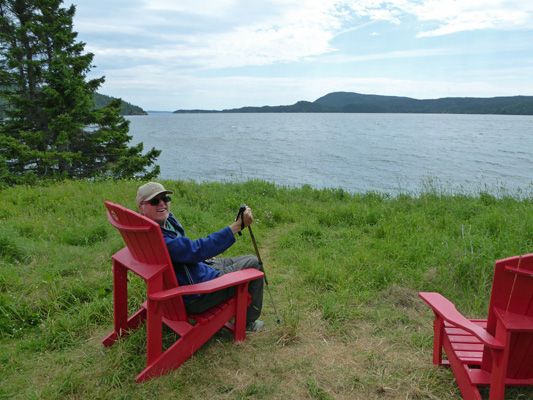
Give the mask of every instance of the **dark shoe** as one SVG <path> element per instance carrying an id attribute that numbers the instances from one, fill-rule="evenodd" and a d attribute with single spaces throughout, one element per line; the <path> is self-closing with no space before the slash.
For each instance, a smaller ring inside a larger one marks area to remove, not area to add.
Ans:
<path id="1" fill-rule="evenodd" d="M 263 321 L 257 320 L 253 322 L 247 324 L 246 329 L 246 331 L 250 332 L 254 332 L 259 330 L 263 328 L 265 325 L 265 323 Z"/>

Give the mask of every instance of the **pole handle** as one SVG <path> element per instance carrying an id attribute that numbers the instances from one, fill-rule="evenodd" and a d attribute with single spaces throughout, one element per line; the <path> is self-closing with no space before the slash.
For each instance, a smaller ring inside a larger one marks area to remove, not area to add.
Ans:
<path id="1" fill-rule="evenodd" d="M 242 204 L 239 209 L 236 219 L 237 220 L 238 220 L 240 215 L 241 219 L 241 232 L 240 230 L 237 235 L 242 236 L 242 229 L 243 231 L 245 227 L 244 224 L 244 212 L 246 209 L 246 204 Z"/>

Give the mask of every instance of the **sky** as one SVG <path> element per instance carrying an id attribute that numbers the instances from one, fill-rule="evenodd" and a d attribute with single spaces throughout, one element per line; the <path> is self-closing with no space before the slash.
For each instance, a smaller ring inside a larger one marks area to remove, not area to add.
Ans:
<path id="1" fill-rule="evenodd" d="M 88 78 L 105 77 L 105 82 L 97 92 L 125 100 L 148 111 L 172 111 L 180 109 L 229 109 L 247 106 L 290 105 L 302 100 L 313 101 L 329 93 L 340 91 L 430 99 L 446 97 L 483 97 L 533 95 L 533 0 L 200 0 L 64 0 L 63 7 L 75 4 L 74 30 L 85 45 L 85 51 L 94 54 L 93 67 Z"/>

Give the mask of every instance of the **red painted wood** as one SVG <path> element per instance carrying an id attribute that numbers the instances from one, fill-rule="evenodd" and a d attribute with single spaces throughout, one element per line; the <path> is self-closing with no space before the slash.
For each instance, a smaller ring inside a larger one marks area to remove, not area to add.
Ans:
<path id="1" fill-rule="evenodd" d="M 453 371 L 464 399 L 468 400 L 481 399 L 477 385 L 491 385 L 490 400 L 504 400 L 505 386 L 533 386 L 533 254 L 502 259 L 496 262 L 489 311 L 487 320 L 470 320 L 463 317 L 456 309 L 454 305 L 438 293 L 419 293 L 420 297 L 433 309 L 435 316 L 433 362 L 439 365 L 450 365 Z M 447 360 L 442 360 L 442 350 L 446 352 Z"/>
<path id="2" fill-rule="evenodd" d="M 114 331 L 101 341 L 106 346 L 110 346 L 120 337 L 126 335 L 146 320 L 147 338 L 147 367 L 135 378 L 140 382 L 158 376 L 178 367 L 184 362 L 220 329 L 224 327 L 233 332 L 235 341 L 245 340 L 246 311 L 249 304 L 248 283 L 252 280 L 261 279 L 264 274 L 256 270 L 245 270 L 227 274 L 211 281 L 179 288 L 172 265 L 160 228 L 155 222 L 119 205 L 105 202 L 109 222 L 118 229 L 124 240 L 126 247 L 113 255 L 114 311 Z M 192 315 L 187 314 L 183 301 L 183 295 L 211 292 L 236 285 L 236 295 L 202 314 Z M 138 312 L 129 318 L 127 314 L 127 271 L 132 272 L 145 280 L 147 289 L 147 300 Z M 164 323 L 180 336 L 175 343 L 163 352 L 162 347 L 162 329 Z M 235 324 L 228 322 L 234 318 Z M 193 319 L 198 323 L 190 323 Z"/>

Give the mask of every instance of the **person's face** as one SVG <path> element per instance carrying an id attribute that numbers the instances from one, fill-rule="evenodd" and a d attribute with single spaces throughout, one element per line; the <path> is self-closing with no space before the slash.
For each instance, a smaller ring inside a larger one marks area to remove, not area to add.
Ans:
<path id="1" fill-rule="evenodd" d="M 139 205 L 139 209 L 142 214 L 158 223 L 159 225 L 163 225 L 167 219 L 169 215 L 170 197 L 166 194 L 160 194 L 150 201 L 143 203 Z"/>

